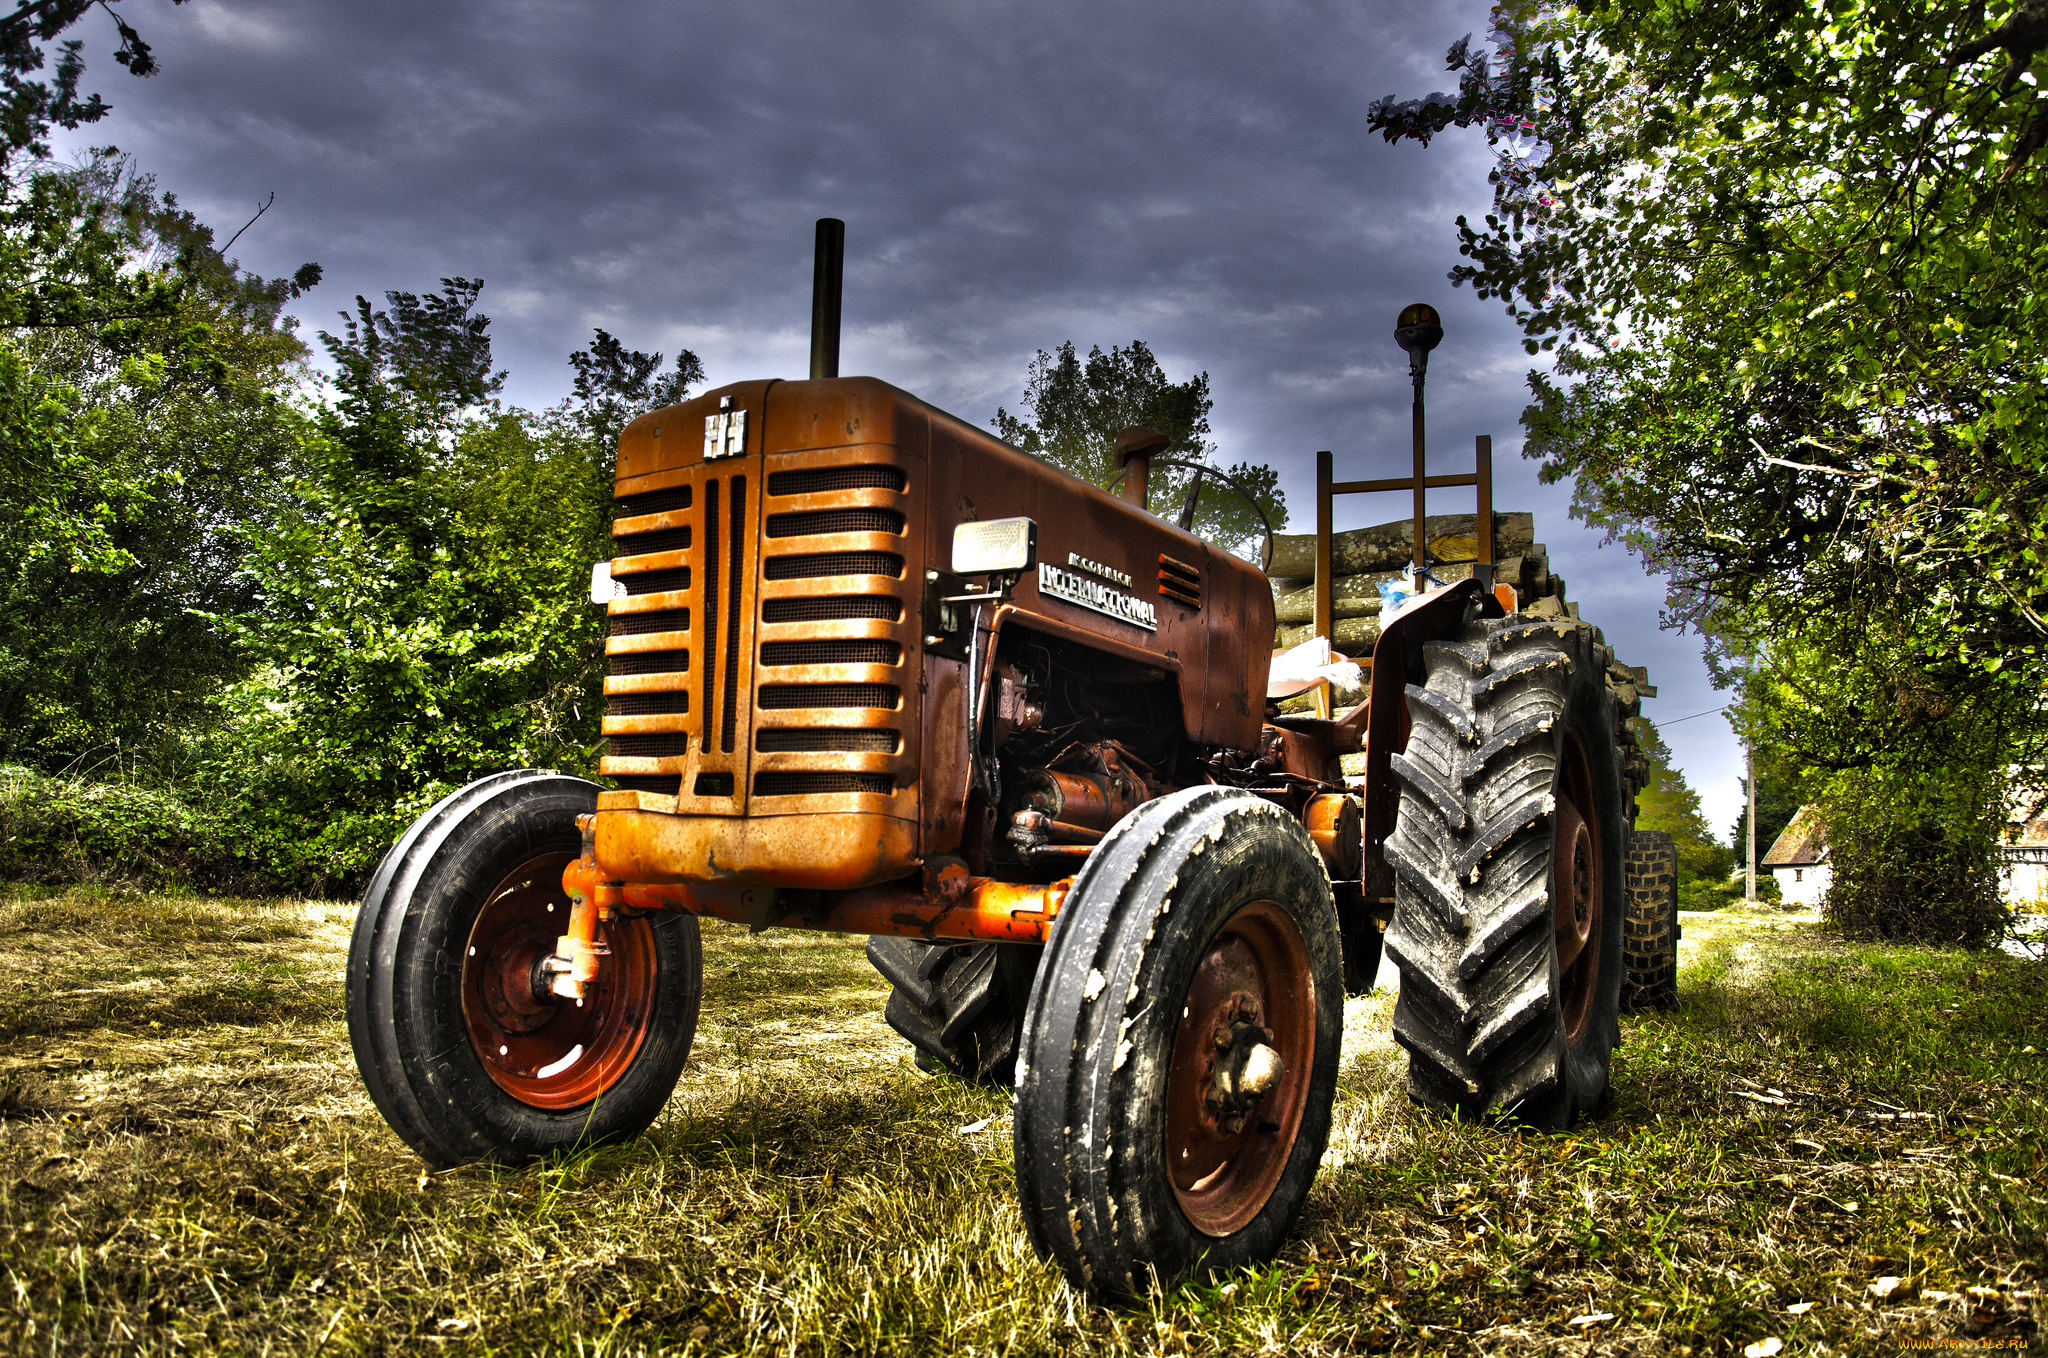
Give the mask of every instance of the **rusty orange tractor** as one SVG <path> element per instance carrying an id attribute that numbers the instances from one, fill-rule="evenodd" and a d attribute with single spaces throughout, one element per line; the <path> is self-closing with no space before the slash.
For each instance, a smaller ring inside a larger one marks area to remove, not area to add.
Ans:
<path id="1" fill-rule="evenodd" d="M 504 772 L 461 789 L 421 816 L 385 857 L 364 897 L 346 972 L 350 1032 L 361 1074 L 389 1124 L 429 1162 L 510 1161 L 638 1134 L 666 1103 L 690 1050 L 702 982 L 697 918 L 870 935 L 868 957 L 894 987 L 886 1015 L 930 1071 L 1015 1086 L 1016 1180 L 1032 1242 L 1077 1284 L 1116 1298 L 1163 1277 L 1268 1258 L 1302 1207 L 1329 1132 L 1345 994 L 1370 986 L 1383 946 L 1402 977 L 1394 1022 L 1417 1100 L 1439 1108 L 1563 1127 L 1604 1098 L 1624 970 L 1625 867 L 1634 793 L 1626 709 L 1596 630 L 1568 615 L 1518 613 L 1513 591 L 1480 577 L 1424 593 L 1384 627 L 1371 656 L 1368 701 L 1341 715 L 1279 715 L 1268 697 L 1275 599 L 1261 568 L 1144 509 L 1146 470 L 1162 440 L 1138 430 L 1121 442 L 1123 496 L 1080 482 L 881 381 L 836 377 L 837 244 L 823 223 L 812 380 L 740 382 L 633 420 L 619 441 L 614 559 L 595 576 L 609 616 L 605 775 L 614 787 L 545 771 Z M 1363 785 L 1348 785 L 1339 760 L 1363 752 Z"/>

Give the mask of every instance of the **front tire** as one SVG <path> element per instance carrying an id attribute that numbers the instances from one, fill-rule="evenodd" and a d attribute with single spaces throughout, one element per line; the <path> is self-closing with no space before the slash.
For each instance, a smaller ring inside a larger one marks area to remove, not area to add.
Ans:
<path id="1" fill-rule="evenodd" d="M 1273 804 L 1235 790 L 1205 786 L 1142 804 L 1114 828 L 1088 860 L 1062 910 L 1034 984 L 1025 1023 L 1014 1129 L 1019 1196 L 1030 1239 L 1077 1286 L 1113 1299 L 1130 1298 L 1155 1279 L 1167 1286 L 1194 1268 L 1225 1269 L 1265 1260 L 1277 1250 L 1303 1205 L 1327 1141 L 1339 1058 L 1343 996 L 1341 950 L 1328 875 L 1305 829 Z"/>
<path id="2" fill-rule="evenodd" d="M 569 904 L 561 872 L 582 850 L 575 817 L 595 811 L 598 788 L 585 780 L 530 770 L 491 776 L 459 790 L 425 813 L 386 855 L 363 898 L 351 943 L 346 983 L 349 1030 L 356 1061 L 373 1100 L 395 1132 L 431 1164 L 444 1167 L 481 1160 L 518 1163 L 574 1146 L 610 1143 L 635 1136 L 654 1120 L 672 1092 L 693 1040 L 701 991 L 701 952 L 696 920 L 687 915 L 621 916 L 599 926 L 599 940 L 608 947 L 594 992 L 581 1002 L 554 999 L 534 969 L 567 928 Z"/>
<path id="3" fill-rule="evenodd" d="M 1385 851 L 1397 874 L 1395 914 L 1385 942 L 1402 975 L 1393 1033 L 1410 1054 L 1409 1092 L 1416 1102 L 1471 1118 L 1506 1116 L 1547 1130 L 1567 1127 L 1606 1098 L 1623 973 L 1624 862 L 1628 844 L 1628 796 L 1613 697 L 1593 630 L 1570 619 L 1537 622 L 1512 618 L 1468 625 L 1448 639 L 1423 645 L 1424 684 L 1407 687 L 1412 736 L 1391 764 L 1402 788 L 1397 823 Z"/>

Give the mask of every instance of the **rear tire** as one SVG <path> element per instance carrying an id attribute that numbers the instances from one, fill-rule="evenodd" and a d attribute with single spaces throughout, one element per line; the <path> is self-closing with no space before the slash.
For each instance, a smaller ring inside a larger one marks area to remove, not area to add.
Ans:
<path id="1" fill-rule="evenodd" d="M 1345 994 L 1351 997 L 1363 997 L 1373 992 L 1382 957 L 1384 926 L 1382 897 L 1393 892 L 1392 872 L 1381 864 L 1369 863 L 1362 882 L 1336 886 L 1335 895 L 1343 954 L 1343 971 Z"/>
<path id="2" fill-rule="evenodd" d="M 1391 761 L 1402 788 L 1397 823 L 1385 851 L 1397 874 L 1396 909 L 1385 942 L 1402 975 L 1393 1032 L 1410 1054 L 1409 1094 L 1419 1103 L 1470 1118 L 1510 1117 L 1541 1128 L 1562 1129 L 1600 1105 L 1607 1093 L 1621 984 L 1628 795 L 1615 711 L 1592 629 L 1569 619 L 1538 622 L 1512 618 L 1473 625 L 1422 648 L 1425 682 L 1406 689 L 1412 729 L 1407 749 Z"/>
<path id="3" fill-rule="evenodd" d="M 1342 954 L 1327 873 L 1304 827 L 1272 804 L 1233 789 L 1203 786 L 1146 802 L 1119 823 L 1089 858 L 1066 901 L 1032 990 L 1019 1069 L 1014 1140 L 1020 1202 L 1031 1241 L 1076 1286 L 1115 1300 L 1135 1296 L 1154 1279 L 1169 1286 L 1193 1268 L 1226 1269 L 1265 1260 L 1278 1249 L 1303 1205 L 1327 1142 L 1342 1026 Z"/>
<path id="4" fill-rule="evenodd" d="M 395 1132 L 431 1164 L 444 1167 L 480 1160 L 520 1163 L 558 1150 L 630 1139 L 654 1120 L 672 1092 L 693 1040 L 701 989 L 701 954 L 696 919 L 685 915 L 621 916 L 598 928 L 608 949 L 595 991 L 583 1002 L 556 1000 L 531 983 L 535 964 L 566 929 L 569 907 L 561 872 L 582 850 L 575 817 L 595 810 L 598 787 L 581 779 L 530 770 L 491 776 L 459 790 L 425 813 L 385 856 L 362 899 L 345 976 L 348 1020 L 355 1060 L 374 1101 Z"/>
<path id="5" fill-rule="evenodd" d="M 917 1049 L 919 1066 L 931 1072 L 944 1071 L 970 1083 L 1003 1086 L 1012 1085 L 1024 1015 L 1042 947 L 1019 944 L 934 944 L 911 938 L 872 935 L 866 950 L 870 962 L 895 987 L 884 1014 L 890 1025 Z"/>
<path id="6" fill-rule="evenodd" d="M 1346 996 L 1363 997 L 1372 993 L 1380 964 L 1382 937 L 1377 928 L 1370 920 L 1361 926 L 1344 929 L 1341 934 L 1343 981 Z"/>
<path id="7" fill-rule="evenodd" d="M 1621 1004 L 1625 1012 L 1675 1009 L 1678 1005 L 1676 982 L 1677 952 L 1680 930 L 1677 919 L 1675 850 L 1671 835 L 1662 832 L 1634 831 L 1631 836 L 1627 874 L 1627 908 L 1625 924 L 1626 976 Z"/>

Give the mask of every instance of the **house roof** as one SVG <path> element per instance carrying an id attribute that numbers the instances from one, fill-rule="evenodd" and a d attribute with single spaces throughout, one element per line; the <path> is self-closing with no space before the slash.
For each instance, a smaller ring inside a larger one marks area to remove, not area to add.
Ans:
<path id="1" fill-rule="evenodd" d="M 1828 854 L 1825 829 L 1814 806 L 1806 805 L 1801 807 L 1762 859 L 1761 866 L 1766 868 L 1811 866 L 1826 861 Z"/>

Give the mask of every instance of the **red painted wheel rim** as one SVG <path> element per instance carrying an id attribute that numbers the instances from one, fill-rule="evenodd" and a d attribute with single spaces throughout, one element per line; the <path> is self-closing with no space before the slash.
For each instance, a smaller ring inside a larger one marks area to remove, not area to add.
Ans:
<path id="1" fill-rule="evenodd" d="M 1567 731 L 1557 789 L 1552 877 L 1553 924 L 1567 1041 L 1575 1046 L 1585 1034 L 1599 980 L 1604 902 L 1602 845 L 1589 759 L 1575 729 Z"/>
<path id="2" fill-rule="evenodd" d="M 1315 1049 L 1316 1001 L 1313 976 L 1304 939 L 1294 919 L 1277 904 L 1260 900 L 1242 907 L 1224 924 L 1205 951 L 1186 995 L 1169 1065 L 1166 1112 L 1166 1157 L 1176 1199 L 1191 1225 L 1208 1236 L 1223 1237 L 1243 1228 L 1257 1216 L 1279 1183 L 1299 1131 Z M 1219 1054 L 1218 1035 L 1244 1022 L 1268 1035 L 1283 1064 L 1280 1078 L 1256 1105 L 1241 1115 L 1219 1111 L 1210 1099 Z"/>
<path id="3" fill-rule="evenodd" d="M 653 1010 L 657 973 L 651 926 L 643 919 L 616 919 L 598 927 L 597 941 L 609 948 L 592 991 L 582 1002 L 555 999 L 534 983 L 536 963 L 551 954 L 568 924 L 569 904 L 560 879 L 573 854 L 557 853 L 530 859 L 493 886 L 467 938 L 462 977 L 462 1007 L 474 1051 L 492 1080 L 519 1102 L 549 1111 L 575 1108 L 592 1102 L 625 1074 L 645 1038 Z"/>

